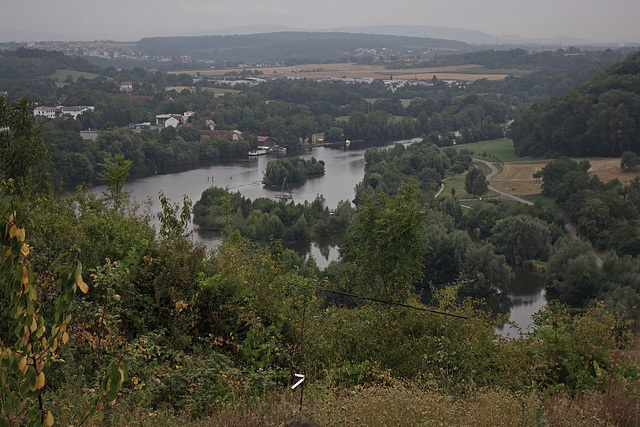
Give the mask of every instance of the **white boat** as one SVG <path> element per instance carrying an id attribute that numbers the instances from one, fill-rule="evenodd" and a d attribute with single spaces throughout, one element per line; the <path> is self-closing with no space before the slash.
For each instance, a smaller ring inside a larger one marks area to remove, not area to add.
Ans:
<path id="1" fill-rule="evenodd" d="M 256 156 L 268 154 L 266 149 L 258 149 L 256 150 L 252 150 L 248 152 L 248 155 L 251 156 Z"/>

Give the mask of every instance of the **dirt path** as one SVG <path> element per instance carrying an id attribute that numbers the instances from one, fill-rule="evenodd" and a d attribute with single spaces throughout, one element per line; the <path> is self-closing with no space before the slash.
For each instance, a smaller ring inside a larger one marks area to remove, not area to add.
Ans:
<path id="1" fill-rule="evenodd" d="M 505 200 L 512 200 L 529 205 L 533 205 L 532 202 L 522 198 L 505 192 L 494 187 L 490 185 L 489 181 L 492 177 L 498 173 L 498 169 L 491 162 L 479 159 L 473 158 L 472 161 L 477 162 L 481 162 L 489 167 L 492 171 L 486 177 L 489 190 L 493 191 L 499 194 L 499 196 L 493 197 Z"/>
<path id="2" fill-rule="evenodd" d="M 492 170 L 486 178 L 488 183 L 488 188 L 500 194 L 497 198 L 517 201 L 529 205 L 533 205 L 533 203 L 527 200 L 517 196 L 515 196 L 500 190 L 490 185 L 489 182 L 490 178 L 497 174 L 498 170 L 495 165 L 490 162 L 483 160 L 474 158 L 473 161 L 481 162 L 488 166 Z M 579 240 L 579 236 L 577 235 L 577 231 L 575 225 L 570 223 L 566 223 L 564 227 L 572 238 Z M 601 268 L 603 264 L 603 259 L 592 249 L 592 251 L 596 259 L 596 264 Z"/>

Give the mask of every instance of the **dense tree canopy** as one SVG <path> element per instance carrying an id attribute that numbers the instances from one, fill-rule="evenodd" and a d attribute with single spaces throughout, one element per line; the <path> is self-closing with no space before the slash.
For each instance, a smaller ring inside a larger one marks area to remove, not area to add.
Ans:
<path id="1" fill-rule="evenodd" d="M 640 52 L 637 52 L 587 81 L 573 88 L 563 95 L 554 98 L 543 104 L 534 105 L 512 123 L 509 129 L 509 135 L 513 139 L 517 155 L 521 156 L 548 157 L 561 155 L 582 157 L 593 156 L 618 156 L 627 150 L 640 154 Z"/>

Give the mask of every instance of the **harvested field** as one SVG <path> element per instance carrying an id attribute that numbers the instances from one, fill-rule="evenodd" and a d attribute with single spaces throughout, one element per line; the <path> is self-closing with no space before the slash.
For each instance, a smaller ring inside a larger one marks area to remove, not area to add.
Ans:
<path id="1" fill-rule="evenodd" d="M 503 170 L 490 180 L 491 185 L 503 191 L 516 195 L 529 195 L 541 193 L 541 181 L 537 181 L 533 178 L 533 174 L 543 168 L 543 167 L 552 160 L 541 160 L 537 161 L 515 162 L 503 163 Z M 631 172 L 620 168 L 620 158 L 590 158 L 591 168 L 588 172 L 590 176 L 598 175 L 602 182 L 608 182 L 616 177 L 622 184 L 627 184 L 636 177 L 640 176 L 640 172 Z M 585 159 L 573 159 L 577 161 Z"/>
<path id="2" fill-rule="evenodd" d="M 341 63 L 337 64 L 308 64 L 293 66 L 255 68 L 251 67 L 247 69 L 262 71 L 266 75 L 286 75 L 292 77 L 321 78 L 356 78 L 389 79 L 389 78 L 407 80 L 431 80 L 434 75 L 440 80 L 458 80 L 473 81 L 485 78 L 489 80 L 500 80 L 507 77 L 508 73 L 482 73 L 482 66 L 471 64 L 454 66 L 408 69 L 388 69 L 380 65 L 363 65 L 352 63 Z M 226 72 L 235 71 L 239 73 L 243 70 L 239 68 L 226 70 L 206 69 L 197 71 L 204 75 L 219 76 Z"/>
<path id="3" fill-rule="evenodd" d="M 541 186 L 542 182 L 533 178 L 533 174 L 543 168 L 551 160 L 543 160 L 539 161 L 515 162 L 504 163 L 502 170 L 491 179 L 490 183 L 498 189 L 508 193 L 521 196 L 526 195 L 537 194 L 541 192 Z"/>

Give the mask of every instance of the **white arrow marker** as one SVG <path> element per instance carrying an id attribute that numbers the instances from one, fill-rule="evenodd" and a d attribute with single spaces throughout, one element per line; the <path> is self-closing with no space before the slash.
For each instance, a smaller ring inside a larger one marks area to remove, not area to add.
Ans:
<path id="1" fill-rule="evenodd" d="M 305 375 L 301 374 L 295 374 L 293 375 L 300 378 L 300 380 L 290 387 L 293 389 L 294 389 L 300 385 L 305 379 Z"/>

